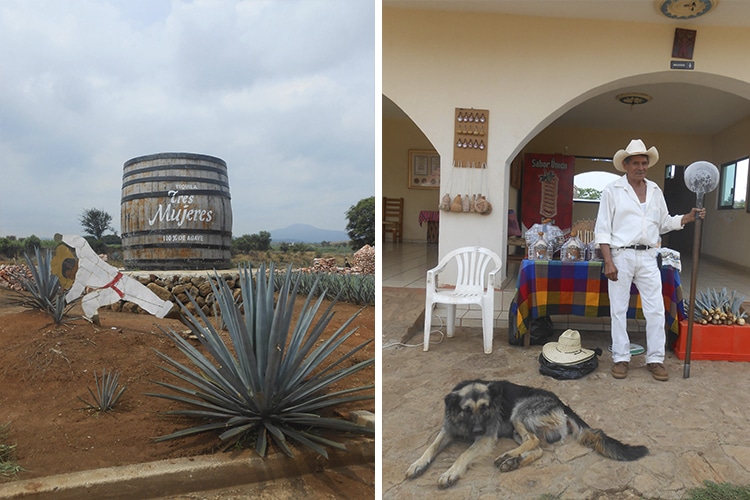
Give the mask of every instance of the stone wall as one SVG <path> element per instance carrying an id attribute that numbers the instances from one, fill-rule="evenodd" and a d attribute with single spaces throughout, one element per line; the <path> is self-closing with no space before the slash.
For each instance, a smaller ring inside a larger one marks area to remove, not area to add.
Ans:
<path id="1" fill-rule="evenodd" d="M 130 275 L 148 288 L 163 300 L 168 300 L 177 304 L 177 300 L 186 305 L 191 312 L 196 312 L 196 309 L 189 299 L 188 294 L 192 296 L 199 308 L 208 316 L 213 316 L 215 300 L 209 279 L 213 279 L 215 275 L 206 273 L 202 274 L 191 274 L 164 276 L 156 274 L 143 274 L 131 273 Z M 226 282 L 229 288 L 233 290 L 236 299 L 240 294 L 239 273 L 224 273 L 219 275 L 220 279 Z M 115 311 L 138 313 L 145 312 L 136 304 L 126 301 L 120 301 L 108 307 Z"/>
<path id="2" fill-rule="evenodd" d="M 169 300 L 176 304 L 178 300 L 187 306 L 191 312 L 196 312 L 196 308 L 190 301 L 188 294 L 193 297 L 200 310 L 208 316 L 214 315 L 214 309 L 218 310 L 209 280 L 215 277 L 214 272 L 195 272 L 186 274 L 162 275 L 157 273 L 141 274 L 134 272 L 129 275 L 146 286 L 163 300 Z M 335 258 L 323 258 L 315 259 L 312 267 L 299 269 L 299 271 L 313 273 L 317 272 L 355 274 L 375 274 L 375 251 L 368 244 L 353 254 L 353 262 L 343 267 L 337 267 Z M 219 275 L 220 280 L 225 281 L 237 299 L 241 293 L 239 277 L 239 273 L 224 273 Z M 139 306 L 133 303 L 125 301 L 121 301 L 108 307 L 116 311 L 139 313 L 143 312 Z"/>

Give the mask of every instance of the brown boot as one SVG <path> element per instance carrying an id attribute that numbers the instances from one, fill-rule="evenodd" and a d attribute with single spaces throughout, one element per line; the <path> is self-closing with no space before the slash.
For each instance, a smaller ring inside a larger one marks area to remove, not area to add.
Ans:
<path id="1" fill-rule="evenodd" d="M 648 363 L 647 368 L 651 373 L 654 379 L 658 381 L 668 381 L 669 377 L 668 373 L 663 364 L 659 363 Z"/>
<path id="2" fill-rule="evenodd" d="M 629 362 L 618 362 L 613 365 L 612 370 L 612 376 L 617 379 L 623 379 L 627 377 L 628 370 L 629 366 Z"/>

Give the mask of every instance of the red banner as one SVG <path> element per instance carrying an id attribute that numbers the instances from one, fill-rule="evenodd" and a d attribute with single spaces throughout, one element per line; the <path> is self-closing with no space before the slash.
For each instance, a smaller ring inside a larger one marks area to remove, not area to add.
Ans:
<path id="1" fill-rule="evenodd" d="M 556 154 L 526 154 L 524 159 L 521 218 L 525 227 L 529 228 L 543 219 L 551 219 L 556 226 L 563 230 L 571 229 L 572 223 L 572 216 L 575 164 L 575 157 Z"/>

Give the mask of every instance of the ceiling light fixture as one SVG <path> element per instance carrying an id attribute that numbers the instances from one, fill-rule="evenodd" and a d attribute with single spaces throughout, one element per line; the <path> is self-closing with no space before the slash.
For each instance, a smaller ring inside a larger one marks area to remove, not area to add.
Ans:
<path id="1" fill-rule="evenodd" d="M 618 94 L 615 98 L 620 102 L 631 106 L 645 104 L 651 100 L 652 96 L 642 93 L 628 92 L 626 93 Z"/>
<path id="2" fill-rule="evenodd" d="M 672 19 L 683 20 L 696 18 L 706 14 L 715 8 L 719 0 L 656 0 L 656 6 L 660 13 L 667 17 Z"/>

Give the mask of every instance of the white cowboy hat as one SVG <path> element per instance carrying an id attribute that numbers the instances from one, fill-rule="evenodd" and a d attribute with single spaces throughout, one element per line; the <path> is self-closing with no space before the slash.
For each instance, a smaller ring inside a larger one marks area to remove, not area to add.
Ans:
<path id="1" fill-rule="evenodd" d="M 545 359 L 553 363 L 564 365 L 568 365 L 577 364 L 592 358 L 595 354 L 594 350 L 582 349 L 579 331 L 568 329 L 560 335 L 558 342 L 549 342 L 544 345 L 542 353 Z"/>
<path id="2" fill-rule="evenodd" d="M 613 162 L 615 169 L 621 172 L 626 172 L 623 163 L 626 158 L 635 155 L 644 155 L 648 157 L 649 161 L 648 168 L 649 168 L 656 164 L 659 158 L 659 154 L 656 148 L 653 146 L 647 150 L 645 145 L 641 139 L 633 139 L 624 150 L 620 150 L 616 152 L 613 158 Z"/>

